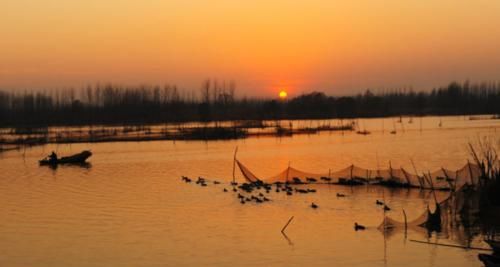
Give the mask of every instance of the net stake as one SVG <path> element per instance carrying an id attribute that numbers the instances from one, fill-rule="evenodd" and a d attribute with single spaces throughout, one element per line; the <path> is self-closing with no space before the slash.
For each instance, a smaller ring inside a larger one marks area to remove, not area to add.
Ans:
<path id="1" fill-rule="evenodd" d="M 405 229 L 405 239 L 407 235 L 407 218 L 406 213 L 404 209 L 402 209 L 404 217 Z"/>
<path id="2" fill-rule="evenodd" d="M 418 243 L 433 245 L 443 246 L 450 247 L 460 248 L 464 249 L 481 250 L 487 251 L 491 251 L 493 250 L 488 248 L 470 247 L 457 245 L 449 244 L 445 244 L 432 242 L 410 239 L 410 241 Z"/>
<path id="3" fill-rule="evenodd" d="M 285 225 L 282 229 L 281 231 L 284 235 L 284 232 L 293 219 L 295 217 L 293 216 L 292 216 Z"/>

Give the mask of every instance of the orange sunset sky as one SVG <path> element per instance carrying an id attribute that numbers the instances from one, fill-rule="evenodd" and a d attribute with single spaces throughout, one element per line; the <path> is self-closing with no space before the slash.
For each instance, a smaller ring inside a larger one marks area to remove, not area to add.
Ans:
<path id="1" fill-rule="evenodd" d="M 80 87 L 90 84 L 110 82 L 125 85 L 172 83 L 181 87 L 196 90 L 206 78 L 236 81 L 238 95 L 259 96 L 275 95 L 283 88 L 291 94 L 318 90 L 337 95 L 362 91 L 369 87 L 376 89 L 412 86 L 416 89 L 429 89 L 434 86 L 445 85 L 452 80 L 495 81 L 500 80 L 500 1 L 424 0 L 348 1 L 318 0 L 296 1 L 286 0 L 246 1 L 224 0 L 150 0 L 146 1 L 116 0 L 59 1 L 51 0 L 0 0 L 0 88 L 17 90 L 51 88 Z"/>

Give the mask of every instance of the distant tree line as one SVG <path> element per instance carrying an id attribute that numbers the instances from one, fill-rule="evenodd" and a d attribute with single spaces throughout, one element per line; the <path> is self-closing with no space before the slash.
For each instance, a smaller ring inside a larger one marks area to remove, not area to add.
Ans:
<path id="1" fill-rule="evenodd" d="M 111 85 L 89 87 L 78 90 L 71 89 L 63 90 L 24 92 L 0 91 L 0 127 L 39 127 L 61 125 L 134 124 L 172 123 L 196 121 L 203 122 L 231 120 L 320 119 L 411 115 L 415 116 L 434 115 L 500 114 L 500 83 L 482 83 L 472 84 L 467 81 L 462 83 L 453 82 L 446 86 L 427 91 L 416 92 L 412 90 L 391 90 L 375 93 L 370 90 L 354 96 L 328 96 L 320 92 L 314 92 L 298 96 L 285 101 L 275 99 L 235 98 L 236 87 L 233 82 L 221 82 L 206 80 L 198 92 L 193 91 L 179 90 L 176 86 L 168 85 L 161 87 L 157 86 L 123 87 Z"/>

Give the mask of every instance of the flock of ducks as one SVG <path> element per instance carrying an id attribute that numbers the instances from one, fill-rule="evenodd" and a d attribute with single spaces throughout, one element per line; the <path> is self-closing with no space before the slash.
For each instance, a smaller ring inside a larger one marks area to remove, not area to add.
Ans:
<path id="1" fill-rule="evenodd" d="M 253 202 L 258 204 L 271 201 L 273 201 L 262 192 L 269 194 L 273 189 L 273 185 L 275 186 L 274 192 L 278 193 L 283 192 L 287 195 L 317 193 L 316 189 L 309 189 L 295 188 L 286 183 L 279 183 L 269 184 L 261 182 L 251 183 L 245 183 L 239 184 L 235 182 L 231 182 L 232 190 L 233 192 L 237 193 L 237 197 L 240 203 L 242 204 Z M 209 181 L 199 176 L 195 183 L 203 187 L 207 186 Z M 384 211 L 390 211 L 391 209 L 382 201 L 376 200 L 375 205 L 382 206 Z M 354 224 L 354 230 L 357 231 L 366 229 L 366 227 L 356 222 Z M 191 183 L 193 180 L 185 175 L 180 178 L 186 183 Z M 347 195 L 340 193 L 336 193 L 336 198 L 345 198 Z M 309 205 L 313 209 L 318 209 L 319 205 L 313 202 Z M 315 178 L 307 178 L 307 182 L 313 183 L 317 181 Z M 222 183 L 218 181 L 211 181 L 215 186 Z M 223 192 L 229 192 L 228 188 L 223 188 Z"/>

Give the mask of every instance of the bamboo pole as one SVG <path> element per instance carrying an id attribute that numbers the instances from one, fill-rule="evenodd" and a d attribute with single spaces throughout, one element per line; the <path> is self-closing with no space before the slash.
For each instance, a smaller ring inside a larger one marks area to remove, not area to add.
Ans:
<path id="1" fill-rule="evenodd" d="M 350 174 L 350 179 L 352 183 L 353 180 L 353 172 L 354 164 L 351 165 Z"/>
<path id="2" fill-rule="evenodd" d="M 420 185 L 420 188 L 421 190 L 424 189 L 424 185 L 421 180 L 422 179 L 418 176 L 418 172 L 416 167 L 412 158 L 410 158 L 410 160 L 414 169 L 415 173 L 415 175 L 416 175 Z"/>
<path id="3" fill-rule="evenodd" d="M 472 169 L 471 169 L 469 160 L 467 160 L 467 165 L 469 170 L 470 178 L 470 179 L 472 186 L 475 186 L 473 178 Z"/>
<path id="4" fill-rule="evenodd" d="M 409 178 L 406 172 L 403 168 L 402 166 L 401 169 L 406 179 L 409 186 L 411 186 L 411 183 Z"/>
<path id="5" fill-rule="evenodd" d="M 394 181 L 394 179 L 392 171 L 392 166 L 391 161 L 389 161 L 389 165 L 390 179 Z"/>
<path id="6" fill-rule="evenodd" d="M 235 175 L 236 161 L 236 157 L 238 149 L 238 146 L 237 146 L 234 153 L 233 162 L 233 169 L 232 173 L 233 179 L 233 186 L 236 182 L 235 181 Z"/>
<path id="7" fill-rule="evenodd" d="M 455 191 L 455 189 L 451 180 L 446 171 L 442 166 L 441 168 L 445 176 L 447 181 L 449 184 L 451 190 L 454 191 Z"/>
<path id="8" fill-rule="evenodd" d="M 292 216 L 285 225 L 282 229 L 281 231 L 284 235 L 284 232 L 293 219 L 295 217 L 293 216 Z"/>
<path id="9" fill-rule="evenodd" d="M 431 185 L 431 187 L 434 198 L 436 205 L 438 205 L 438 203 L 436 195 L 433 184 L 431 175 L 430 171 L 428 171 L 429 177 L 429 179 L 428 179 Z"/>
<path id="10" fill-rule="evenodd" d="M 463 246 L 450 244 L 444 244 L 435 242 L 423 241 L 418 240 L 410 239 L 410 241 L 418 243 L 433 245 L 443 246 L 450 247 L 466 249 L 479 250 L 488 251 L 492 251 L 493 249 L 486 248 L 472 247 Z"/>
<path id="11" fill-rule="evenodd" d="M 402 209 L 404 217 L 405 229 L 405 238 L 407 234 L 407 218 L 406 213 L 404 209 Z"/>
<path id="12" fill-rule="evenodd" d="M 291 163 L 289 160 L 289 162 L 286 175 L 286 183 L 288 183 L 289 176 L 289 172 Z"/>

